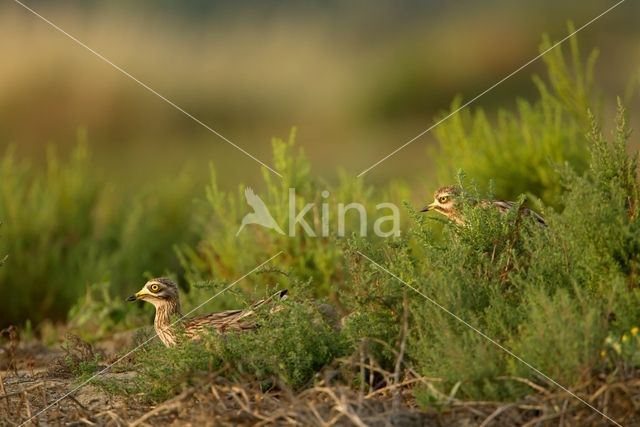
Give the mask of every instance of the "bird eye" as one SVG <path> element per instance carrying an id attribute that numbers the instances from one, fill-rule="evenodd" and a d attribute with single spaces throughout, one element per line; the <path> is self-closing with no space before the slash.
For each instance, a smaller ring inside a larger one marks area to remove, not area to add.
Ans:
<path id="1" fill-rule="evenodd" d="M 439 202 L 442 203 L 446 203 L 448 200 L 448 196 L 442 196 L 439 198 Z"/>
<path id="2" fill-rule="evenodd" d="M 158 292 L 159 288 L 160 287 L 156 284 L 151 284 L 153 285 L 150 285 L 149 289 L 153 292 Z"/>

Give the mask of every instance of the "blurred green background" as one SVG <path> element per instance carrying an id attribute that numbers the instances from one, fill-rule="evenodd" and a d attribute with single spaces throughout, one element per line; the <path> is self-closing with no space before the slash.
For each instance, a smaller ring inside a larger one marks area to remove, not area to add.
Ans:
<path id="1" fill-rule="evenodd" d="M 317 173 L 331 177 L 339 165 L 356 174 L 432 124 L 435 115 L 448 107 L 456 94 L 468 100 L 536 55 L 543 32 L 557 40 L 565 35 L 568 20 L 580 26 L 614 3 L 610 1 L 573 2 L 541 1 L 402 1 L 393 2 L 371 1 L 219 1 L 161 2 L 31 1 L 26 4 L 261 159 L 270 160 L 270 137 L 287 135 L 291 126 L 298 126 L 298 143 L 305 149 Z M 86 128 L 91 149 L 112 179 L 138 183 L 159 175 L 172 175 L 188 166 L 193 176 L 206 177 L 208 161 L 216 162 L 222 183 L 250 182 L 260 176 L 257 164 L 16 4 L 8 2 L 0 7 L 0 46 L 3 56 L 0 72 L 0 144 L 16 144 L 18 152 L 42 160 L 46 143 L 65 149 L 74 146 L 78 127 Z M 639 4 L 630 0 L 585 30 L 580 36 L 584 49 L 601 48 L 596 74 L 606 92 L 625 96 L 632 73 L 638 75 L 640 53 Z M 371 182 L 385 182 L 392 177 L 407 179 L 431 174 L 431 163 L 423 148 L 433 140 L 429 134 L 366 177 Z M 513 106 L 515 96 L 526 97 L 536 93 L 530 75 L 544 68 L 540 60 L 483 97 L 477 104 L 488 109 Z"/>
<path id="2" fill-rule="evenodd" d="M 30 1 L 26 4 L 266 163 L 272 162 L 271 137 L 287 137 L 292 126 L 297 126 L 297 146 L 303 149 L 316 174 L 335 182 L 341 167 L 348 176 L 357 174 L 431 125 L 436 117 L 449 109 L 456 95 L 469 100 L 538 54 L 543 33 L 555 41 L 565 36 L 569 20 L 579 27 L 615 3 L 610 1 L 575 2 L 539 1 L 358 1 L 225 1 L 155 2 Z M 214 163 L 220 188 L 235 189 L 241 183 L 263 188 L 259 165 L 17 4 L 5 1 L 0 7 L 0 147 L 3 153 L 0 246 L 9 257 L 0 278 L 5 307 L 0 314 L 0 326 L 30 318 L 63 320 L 69 308 L 90 284 L 111 283 L 119 291 L 139 288 L 145 274 L 183 273 L 174 249 L 180 245 L 194 246 L 201 240 L 193 220 L 209 176 L 209 163 Z M 601 50 L 595 71 L 599 91 L 607 94 L 600 105 L 603 118 L 614 116 L 616 95 L 622 96 L 631 114 L 631 127 L 638 128 L 637 110 L 640 88 L 640 4 L 630 0 L 580 33 L 582 51 Z M 414 202 L 427 199 L 436 184 L 437 161 L 433 154 L 434 136 L 429 133 L 366 175 L 367 184 L 383 184 L 394 178 L 409 184 Z M 530 75 L 546 71 L 539 60 L 478 100 L 472 107 L 483 107 L 490 117 L 499 108 L 514 110 L 517 98 L 534 99 L 538 96 Z"/>

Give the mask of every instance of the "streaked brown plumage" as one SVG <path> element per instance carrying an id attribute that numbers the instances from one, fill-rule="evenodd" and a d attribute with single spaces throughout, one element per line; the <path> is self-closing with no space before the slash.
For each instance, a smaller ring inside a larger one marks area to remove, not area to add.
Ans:
<path id="1" fill-rule="evenodd" d="M 459 225 L 464 225 L 465 223 L 461 209 L 460 198 L 462 194 L 460 187 L 456 186 L 445 186 L 437 190 L 434 194 L 434 202 L 422 209 L 420 212 L 435 211 L 444 215 L 452 221 Z M 508 212 L 515 204 L 515 202 L 499 200 L 480 200 L 479 203 L 483 206 L 492 206 L 498 208 L 503 213 Z M 523 215 L 530 217 L 542 226 L 546 226 L 545 219 L 535 212 L 527 208 L 522 208 Z"/>
<path id="2" fill-rule="evenodd" d="M 143 300 L 153 304 L 156 310 L 154 321 L 154 328 L 158 336 L 167 348 L 175 345 L 177 341 L 176 333 L 172 325 L 171 316 L 177 315 L 186 337 L 197 340 L 201 333 L 212 330 L 221 333 L 232 331 L 241 331 L 256 328 L 254 315 L 257 308 L 268 303 L 274 303 L 286 298 L 287 290 L 278 291 L 270 297 L 256 302 L 246 309 L 229 310 L 183 319 L 177 285 L 168 278 L 156 278 L 148 281 L 139 292 L 128 297 L 127 301 Z M 278 311 L 277 306 L 270 311 Z"/>

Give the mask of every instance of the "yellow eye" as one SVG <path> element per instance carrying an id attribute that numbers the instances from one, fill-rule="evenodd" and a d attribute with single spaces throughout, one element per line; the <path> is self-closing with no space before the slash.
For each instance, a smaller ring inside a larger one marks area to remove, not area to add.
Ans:
<path id="1" fill-rule="evenodd" d="M 442 196 L 438 199 L 440 203 L 446 203 L 448 200 L 448 196 Z"/>
<path id="2" fill-rule="evenodd" d="M 150 285 L 149 289 L 153 292 L 158 292 L 159 288 L 160 287 L 156 284 L 151 284 L 153 285 Z"/>

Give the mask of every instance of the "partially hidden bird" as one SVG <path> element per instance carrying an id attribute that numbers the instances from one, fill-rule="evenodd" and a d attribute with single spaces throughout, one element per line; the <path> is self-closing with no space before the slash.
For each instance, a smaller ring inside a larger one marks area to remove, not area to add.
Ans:
<path id="1" fill-rule="evenodd" d="M 237 237 L 246 224 L 257 224 L 267 228 L 273 229 L 281 234 L 285 234 L 270 213 L 267 207 L 261 198 L 255 194 L 251 187 L 247 187 L 245 190 L 245 197 L 248 204 L 253 208 L 254 212 L 245 215 L 242 220 L 241 224 L 236 234 Z"/>
<path id="2" fill-rule="evenodd" d="M 287 298 L 287 290 L 281 290 L 267 298 L 255 302 L 249 307 L 245 309 L 235 309 L 212 313 L 188 318 L 184 318 L 181 308 L 178 287 L 173 281 L 167 278 L 154 278 L 145 283 L 141 290 L 127 298 L 127 301 L 133 301 L 140 300 L 148 302 L 155 306 L 154 328 L 157 335 L 166 347 L 172 347 L 177 344 L 178 336 L 177 329 L 183 328 L 184 336 L 190 339 L 198 339 L 204 332 L 216 332 L 222 334 L 231 331 L 241 331 L 255 329 L 257 325 L 255 319 L 256 310 L 261 306 L 272 305 L 270 312 L 275 312 L 283 307 L 275 304 Z M 176 315 L 178 319 L 172 322 L 172 316 Z"/>
<path id="3" fill-rule="evenodd" d="M 444 186 L 435 191 L 434 196 L 434 201 L 422 209 L 421 212 L 435 211 L 445 216 L 453 222 L 459 225 L 465 225 L 466 223 L 462 210 L 462 189 L 458 186 Z M 495 200 L 488 200 L 484 199 L 478 201 L 470 200 L 471 204 L 479 203 L 482 206 L 491 206 L 497 208 L 501 213 L 505 213 L 512 209 L 515 203 L 511 201 Z M 537 213 L 523 206 L 521 211 L 524 216 L 532 218 L 537 223 L 542 226 L 547 226 L 544 218 Z"/>

